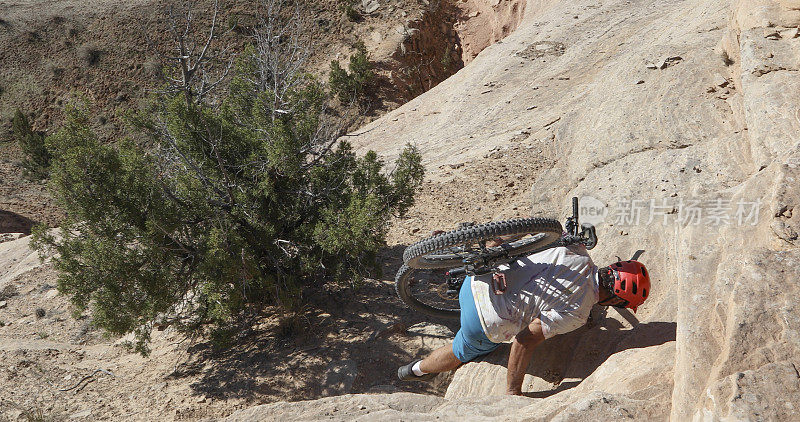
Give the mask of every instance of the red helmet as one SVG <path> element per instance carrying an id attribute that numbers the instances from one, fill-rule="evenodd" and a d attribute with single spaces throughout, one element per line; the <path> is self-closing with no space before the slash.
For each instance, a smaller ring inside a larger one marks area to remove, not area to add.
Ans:
<path id="1" fill-rule="evenodd" d="M 625 307 L 630 308 L 635 312 L 638 306 L 644 302 L 650 293 L 651 285 L 648 272 L 644 265 L 637 261 L 629 260 L 615 263 L 601 270 L 601 275 L 604 275 L 605 286 L 616 296 L 626 301 Z"/>

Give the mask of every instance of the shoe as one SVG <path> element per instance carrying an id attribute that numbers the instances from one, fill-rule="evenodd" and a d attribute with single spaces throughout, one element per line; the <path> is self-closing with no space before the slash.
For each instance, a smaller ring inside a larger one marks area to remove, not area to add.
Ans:
<path id="1" fill-rule="evenodd" d="M 433 379 L 438 374 L 432 373 L 425 374 L 420 376 L 415 375 L 412 370 L 413 366 L 422 360 L 416 360 L 406 365 L 398 368 L 398 379 L 405 381 L 428 381 Z"/>

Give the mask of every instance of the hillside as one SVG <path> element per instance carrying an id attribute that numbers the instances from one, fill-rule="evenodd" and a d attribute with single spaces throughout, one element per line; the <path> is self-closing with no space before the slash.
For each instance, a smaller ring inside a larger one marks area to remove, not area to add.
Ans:
<path id="1" fill-rule="evenodd" d="M 169 330 L 156 334 L 153 357 L 142 358 L 127 352 L 118 339 L 105 339 L 82 320 L 69 319 L 69 305 L 52 289 L 53 270 L 38 263 L 27 247 L 27 237 L 0 243 L 0 305 L 1 337 L 3 418 L 22 417 L 32 409 L 72 419 L 184 419 L 223 418 L 230 421 L 283 420 L 589 420 L 630 418 L 644 420 L 792 420 L 800 402 L 800 336 L 797 332 L 800 218 L 792 212 L 800 200 L 797 179 L 800 175 L 800 36 L 800 3 L 796 0 L 725 0 L 491 1 L 466 1 L 474 26 L 455 26 L 462 45 L 464 67 L 441 83 L 354 132 L 348 137 L 360 150 L 373 149 L 389 160 L 409 141 L 420 146 L 429 177 L 410 216 L 394 224 L 385 256 L 385 280 L 370 280 L 354 302 L 340 303 L 338 291 L 326 291 L 310 307 L 304 335 L 292 341 L 276 336 L 278 321 L 266 320 L 241 336 L 232 352 L 216 354 L 208 343 L 182 344 Z M 427 386 L 402 384 L 392 378 L 395 367 L 440 345 L 456 328 L 435 324 L 408 310 L 393 296 L 390 282 L 402 248 L 434 229 L 449 228 L 462 221 L 498 219 L 531 213 L 564 219 L 571 196 L 590 197 L 605 217 L 597 226 L 600 243 L 591 253 L 598 265 L 637 255 L 651 270 L 654 286 L 650 299 L 636 312 L 594 309 L 594 323 L 543 343 L 536 351 L 523 387 L 528 397 L 501 397 L 505 384 L 506 347 Z M 114 373 L 97 372 L 85 386 L 59 393 L 100 368 Z M 39 216 L 15 209 L 15 227 Z M 470 57 L 466 39 L 489 46 Z"/>

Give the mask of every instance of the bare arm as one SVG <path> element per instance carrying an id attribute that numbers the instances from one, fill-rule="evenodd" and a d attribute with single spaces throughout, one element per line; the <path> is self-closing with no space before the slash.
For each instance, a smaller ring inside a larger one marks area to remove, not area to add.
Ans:
<path id="1" fill-rule="evenodd" d="M 538 317 L 516 335 L 512 343 L 508 362 L 507 383 L 507 394 L 518 395 L 522 394 L 521 389 L 525 373 L 532 357 L 533 351 L 538 344 L 545 340 L 541 323 Z"/>

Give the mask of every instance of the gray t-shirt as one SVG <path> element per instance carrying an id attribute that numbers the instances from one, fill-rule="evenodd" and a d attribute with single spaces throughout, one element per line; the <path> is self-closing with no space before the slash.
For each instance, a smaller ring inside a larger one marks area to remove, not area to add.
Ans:
<path id="1" fill-rule="evenodd" d="M 481 324 L 489 340 L 498 343 L 511 341 L 518 332 L 537 317 L 541 320 L 544 334 L 546 338 L 572 331 L 586 323 L 592 307 L 599 299 L 597 268 L 582 245 L 573 245 L 566 247 L 556 247 L 531 255 L 499 268 L 505 275 L 508 288 L 504 294 L 496 295 L 492 286 L 492 273 L 474 277 L 471 283 L 472 291 Z"/>

